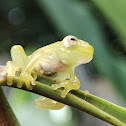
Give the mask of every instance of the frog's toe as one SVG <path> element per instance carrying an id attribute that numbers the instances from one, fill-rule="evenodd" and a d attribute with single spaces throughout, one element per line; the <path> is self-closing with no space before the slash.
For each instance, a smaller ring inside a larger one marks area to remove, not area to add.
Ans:
<path id="1" fill-rule="evenodd" d="M 61 97 L 65 98 L 67 94 L 71 89 L 72 88 L 66 87 L 65 86 L 62 82 L 62 84 L 54 84 L 52 85 L 52 89 L 55 90 L 59 88 L 64 87 L 64 89 L 61 94 Z"/>
<path id="2" fill-rule="evenodd" d="M 24 82 L 20 80 L 17 84 L 17 87 L 20 88 L 22 87 L 23 83 Z"/>
<path id="3" fill-rule="evenodd" d="M 32 82 L 33 84 L 33 80 L 25 80 L 25 84 L 27 88 L 27 89 L 32 90 L 33 88 L 31 85 Z"/>
<path id="4" fill-rule="evenodd" d="M 63 98 L 67 97 L 65 96 L 67 95 L 63 93 L 62 92 L 60 96 Z"/>
<path id="5" fill-rule="evenodd" d="M 37 75 L 34 73 L 33 72 L 32 77 L 35 81 L 37 79 Z"/>
<path id="6" fill-rule="evenodd" d="M 64 89 L 61 94 L 61 97 L 64 98 L 65 98 L 68 93 L 71 89 L 67 88 L 64 88 Z"/>
<path id="7" fill-rule="evenodd" d="M 32 90 L 33 89 L 32 85 L 35 85 L 35 82 L 33 78 L 29 73 L 23 72 L 20 74 L 20 80 L 24 83 L 19 82 L 21 83 L 19 83 L 19 87 L 22 86 L 23 83 L 25 84 L 28 90 Z"/>
<path id="8" fill-rule="evenodd" d="M 29 85 L 26 85 L 26 86 L 28 90 L 32 90 L 33 89 L 33 85 L 32 87 L 29 83 Z"/>
<path id="9" fill-rule="evenodd" d="M 35 81 L 32 77 L 31 81 L 31 85 L 36 85 L 35 82 Z"/>
<path id="10" fill-rule="evenodd" d="M 7 76 L 7 85 L 11 86 L 13 83 L 13 77 L 11 76 Z"/>

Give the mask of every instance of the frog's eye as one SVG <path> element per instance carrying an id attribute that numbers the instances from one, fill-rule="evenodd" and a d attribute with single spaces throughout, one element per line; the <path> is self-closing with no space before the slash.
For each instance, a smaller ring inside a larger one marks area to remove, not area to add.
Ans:
<path id="1" fill-rule="evenodd" d="M 78 45 L 78 39 L 76 37 L 72 36 L 66 36 L 63 40 L 65 46 L 68 47 L 72 47 Z"/>

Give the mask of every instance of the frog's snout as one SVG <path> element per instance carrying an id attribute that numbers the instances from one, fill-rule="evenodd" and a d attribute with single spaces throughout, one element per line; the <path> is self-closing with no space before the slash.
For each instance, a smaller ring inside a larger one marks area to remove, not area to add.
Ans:
<path id="1" fill-rule="evenodd" d="M 89 49 L 90 47 L 89 51 L 89 55 L 92 61 L 93 57 L 94 51 L 93 45 L 92 47 L 89 43 Z"/>
<path id="2" fill-rule="evenodd" d="M 81 45 L 80 50 L 82 57 L 83 57 L 80 62 L 86 63 L 90 62 L 93 58 L 94 50 L 93 45 L 92 47 L 89 43 L 82 40 L 80 40 Z"/>
<path id="3" fill-rule="evenodd" d="M 93 46 L 91 46 L 88 42 L 81 40 L 80 39 L 81 46 L 87 50 L 87 49 L 92 52 L 94 52 L 94 50 Z"/>

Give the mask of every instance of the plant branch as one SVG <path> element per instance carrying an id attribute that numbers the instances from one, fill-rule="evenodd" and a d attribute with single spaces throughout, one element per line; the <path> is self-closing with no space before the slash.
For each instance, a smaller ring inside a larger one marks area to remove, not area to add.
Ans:
<path id="1" fill-rule="evenodd" d="M 24 90 L 37 94 L 53 99 L 60 102 L 68 105 L 82 111 L 94 116 L 107 122 L 116 126 L 126 126 L 126 109 L 122 107 L 115 105 L 105 100 L 90 94 L 90 93 L 85 92 L 81 91 L 70 91 L 65 98 L 62 98 L 60 95 L 62 91 L 61 89 L 53 90 L 51 87 L 52 84 L 57 83 L 56 81 L 44 76 L 40 75 L 39 74 L 36 82 L 35 80 L 36 85 L 34 85 L 32 90 L 28 90 L 25 86 L 25 85 L 20 89 Z M 19 78 L 18 77 L 14 77 L 13 84 L 11 87 L 17 88 L 17 83 L 19 80 Z M 8 86 L 6 82 L 6 78 L 4 77 L 0 79 L 0 84 L 4 86 Z"/>
<path id="2" fill-rule="evenodd" d="M 21 126 L 12 109 L 8 102 L 8 101 L 3 91 L 1 85 L 0 87 L 0 126 Z"/>

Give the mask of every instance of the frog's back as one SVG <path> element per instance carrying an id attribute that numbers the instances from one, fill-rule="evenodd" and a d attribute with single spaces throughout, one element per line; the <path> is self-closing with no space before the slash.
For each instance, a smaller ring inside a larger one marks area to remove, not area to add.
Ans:
<path id="1" fill-rule="evenodd" d="M 59 42 L 56 42 L 46 46 L 40 48 L 34 52 L 33 52 L 32 56 L 33 55 L 37 53 L 42 53 L 43 54 L 45 53 L 48 54 L 46 53 L 50 54 L 51 53 L 52 54 L 58 47 L 59 49 L 59 47 L 61 44 L 60 45 L 61 41 L 57 41 Z"/>

